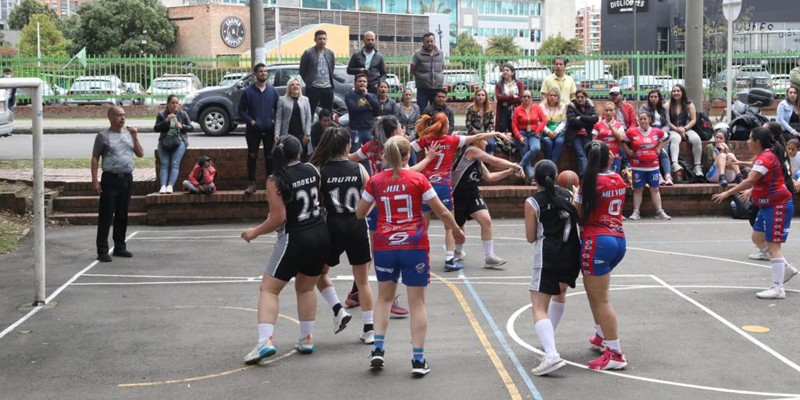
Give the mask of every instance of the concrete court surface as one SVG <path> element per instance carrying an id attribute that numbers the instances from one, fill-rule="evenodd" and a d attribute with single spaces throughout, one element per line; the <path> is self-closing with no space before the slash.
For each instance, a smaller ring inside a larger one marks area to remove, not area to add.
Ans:
<path id="1" fill-rule="evenodd" d="M 334 336 L 330 309 L 319 296 L 314 355 L 297 355 L 292 349 L 298 335 L 295 296 L 290 285 L 281 296 L 281 314 L 275 332 L 278 353 L 255 367 L 246 367 L 240 360 L 255 345 L 258 282 L 275 236 L 247 244 L 237 237 L 247 224 L 180 227 L 131 226 L 128 247 L 136 257 L 93 266 L 58 294 L 54 309 L 42 309 L 0 339 L 0 398 L 16 399 L 151 398 L 380 398 L 499 399 L 503 398 L 590 399 L 773 399 L 800 396 L 800 348 L 797 341 L 800 322 L 800 278 L 787 284 L 787 300 L 758 300 L 754 294 L 769 284 L 768 262 L 752 262 L 745 257 L 753 250 L 748 222 L 721 218 L 677 218 L 668 222 L 649 218 L 625 224 L 629 252 L 612 277 L 612 303 L 619 314 L 619 331 L 630 368 L 617 373 L 588 372 L 582 365 L 596 356 L 586 341 L 593 332 L 593 322 L 581 285 L 573 291 L 556 337 L 561 356 L 572 363 L 548 377 L 533 377 L 528 371 L 537 365 L 540 345 L 534 330 L 527 288 L 532 248 L 524 240 L 522 220 L 495 220 L 496 253 L 510 260 L 503 270 L 483 270 L 478 226 L 469 222 L 464 274 L 443 272 L 442 228 L 436 221 L 431 229 L 433 273 L 428 296 L 429 329 L 425 348 L 432 372 L 422 380 L 410 377 L 411 348 L 408 318 L 392 319 L 387 336 L 387 366 L 379 373 L 368 369 L 369 346 L 360 343 L 360 309 L 350 309 L 354 317 L 346 330 Z M 94 227 L 50 228 L 47 233 L 48 296 L 93 262 Z M 0 331 L 26 315 L 16 308 L 32 300 L 30 237 L 19 250 L 0 259 Z M 341 265 L 331 272 L 342 301 L 351 285 L 350 267 Z M 800 264 L 796 234 L 784 247 L 788 259 Z M 767 333 L 757 333 L 744 326 L 758 326 Z"/>

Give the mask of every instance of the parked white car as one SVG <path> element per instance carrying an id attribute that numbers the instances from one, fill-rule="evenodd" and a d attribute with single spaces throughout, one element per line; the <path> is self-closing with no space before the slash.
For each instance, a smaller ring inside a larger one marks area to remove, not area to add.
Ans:
<path id="1" fill-rule="evenodd" d="M 5 136 L 9 136 L 13 129 L 13 112 L 8 109 L 8 99 L 6 90 L 0 90 L 0 137 Z"/>
<path id="2" fill-rule="evenodd" d="M 145 105 L 152 106 L 166 104 L 167 97 L 171 94 L 175 94 L 181 98 L 203 87 L 201 81 L 193 74 L 166 74 L 160 78 L 156 78 L 151 84 L 146 93 L 147 97 L 145 101 Z"/>
<path id="3" fill-rule="evenodd" d="M 233 73 L 228 73 L 223 76 L 218 85 L 222 87 L 225 86 L 230 86 L 234 84 L 249 74 L 249 72 L 237 72 Z"/>
<path id="4" fill-rule="evenodd" d="M 72 84 L 68 92 L 68 96 L 76 96 L 67 98 L 67 104 L 73 105 L 92 104 L 106 104 L 111 103 L 117 105 L 122 105 L 122 99 L 118 97 L 126 94 L 126 88 L 122 80 L 113 74 L 106 76 L 85 76 L 77 78 Z M 104 95 L 109 95 L 117 97 L 101 97 Z M 76 97 L 78 96 L 87 96 L 84 98 Z"/>

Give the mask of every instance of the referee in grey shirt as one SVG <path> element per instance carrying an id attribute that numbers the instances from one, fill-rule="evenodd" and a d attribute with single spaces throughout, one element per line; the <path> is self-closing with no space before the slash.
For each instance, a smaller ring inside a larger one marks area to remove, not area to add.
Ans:
<path id="1" fill-rule="evenodd" d="M 129 258 L 133 255 L 127 250 L 125 241 L 128 219 L 128 212 L 133 180 L 132 174 L 134 169 L 134 155 L 141 158 L 144 154 L 143 149 L 138 139 L 138 132 L 135 127 L 125 126 L 125 111 L 120 107 L 112 107 L 107 110 L 110 127 L 97 134 L 93 147 L 91 165 L 92 185 L 94 189 L 100 196 L 96 244 L 98 255 L 97 259 L 101 262 L 109 262 L 113 260 L 109 254 L 108 234 L 113 221 L 114 256 Z M 102 156 L 102 179 L 98 181 L 98 165 Z"/>

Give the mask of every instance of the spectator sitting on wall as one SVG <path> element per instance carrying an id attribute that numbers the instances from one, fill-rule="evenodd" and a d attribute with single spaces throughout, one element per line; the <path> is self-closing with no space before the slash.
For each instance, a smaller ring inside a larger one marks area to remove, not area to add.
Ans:
<path id="1" fill-rule="evenodd" d="M 726 132 L 719 130 L 714 133 L 713 142 L 706 145 L 702 157 L 704 173 L 707 180 L 712 183 L 718 183 L 723 187 L 727 186 L 729 182 L 734 182 L 738 184 L 742 179 L 740 176 L 740 170 L 737 164 L 738 160 L 733 152 L 726 142 Z"/>
<path id="2" fill-rule="evenodd" d="M 452 110 L 448 107 L 446 103 L 447 99 L 447 92 L 442 88 L 434 90 L 435 96 L 432 104 L 427 107 L 423 112 L 424 114 L 432 116 L 439 112 L 445 113 L 449 121 L 449 125 L 448 134 L 452 134 L 454 130 L 454 114 Z"/>
<path id="3" fill-rule="evenodd" d="M 574 80 L 572 77 L 565 74 L 566 68 L 568 62 L 565 57 L 559 56 L 554 59 L 554 73 L 546 77 L 542 83 L 541 92 L 543 97 L 548 93 L 551 88 L 557 87 L 561 95 L 561 103 L 566 105 L 570 100 L 574 98 L 577 88 Z"/>
<path id="4" fill-rule="evenodd" d="M 669 127 L 668 113 L 664 107 L 662 95 L 659 89 L 652 89 L 648 95 L 648 101 L 640 106 L 639 112 L 646 112 L 650 115 L 652 123 L 651 126 L 664 130 Z M 659 183 L 669 186 L 673 185 L 671 165 L 669 154 L 666 149 L 662 149 L 659 153 L 659 162 L 662 179 Z"/>
<path id="5" fill-rule="evenodd" d="M 492 104 L 489 102 L 486 90 L 482 89 L 478 89 L 474 94 L 473 101 L 467 108 L 466 115 L 466 127 L 468 136 L 479 133 L 491 132 L 495 124 Z M 494 153 L 496 146 L 496 139 L 492 137 L 486 140 L 485 152 L 490 155 Z"/>
<path id="6" fill-rule="evenodd" d="M 795 138 L 800 137 L 800 87 L 795 86 L 791 86 L 787 89 L 785 99 L 779 103 L 777 110 L 777 120 L 783 129 L 783 135 L 785 140 L 789 140 Z"/>
<path id="7" fill-rule="evenodd" d="M 189 175 L 188 174 L 188 179 L 183 181 L 183 187 L 191 194 L 199 194 L 201 193 L 210 194 L 216 191 L 216 187 L 214 181 L 216 174 L 216 169 L 209 157 L 205 156 L 200 156 Z"/>
<path id="8" fill-rule="evenodd" d="M 544 150 L 544 157 L 552 161 L 557 165 L 561 155 L 565 140 L 564 131 L 566 127 L 567 116 L 566 113 L 566 106 L 560 102 L 561 96 L 559 89 L 556 87 L 551 87 L 543 98 L 543 100 L 540 106 L 546 120 L 546 124 L 542 131 L 541 140 L 541 145 Z"/>
<path id="9" fill-rule="evenodd" d="M 157 115 L 154 130 L 159 133 L 158 145 L 159 161 L 160 194 L 166 194 L 173 193 L 174 186 L 178 177 L 181 160 L 188 146 L 188 134 L 193 128 L 191 120 L 186 112 L 179 109 L 180 103 L 178 96 L 171 94 L 167 97 L 167 107 Z"/>
<path id="10" fill-rule="evenodd" d="M 696 176 L 702 175 L 703 171 L 701 163 L 702 147 L 702 142 L 700 136 L 692 129 L 696 126 L 697 120 L 697 115 L 696 108 L 693 102 L 688 99 L 686 89 L 682 84 L 677 84 L 673 86 L 670 100 L 665 108 L 669 111 L 668 119 L 669 121 L 669 151 L 672 163 L 672 170 L 677 172 L 683 168 L 678 164 L 678 158 L 680 151 L 680 143 L 685 140 L 690 143 L 692 150 L 694 166 L 694 172 Z"/>
<path id="11" fill-rule="evenodd" d="M 579 174 L 582 175 L 586 165 L 585 147 L 591 140 L 591 133 L 595 125 L 599 120 L 594 105 L 588 97 L 588 92 L 582 88 L 577 90 L 575 97 L 572 101 L 568 103 L 566 108 L 567 118 L 566 137 L 565 144 L 568 148 L 572 147 L 576 154 L 578 159 Z"/>
<path id="12" fill-rule="evenodd" d="M 376 50 L 376 36 L 374 32 L 369 31 L 364 34 L 362 49 L 352 55 L 347 67 L 347 73 L 351 75 L 365 74 L 368 79 L 368 91 L 374 94 L 378 94 L 378 84 L 386 80 L 387 74 L 383 56 Z"/>

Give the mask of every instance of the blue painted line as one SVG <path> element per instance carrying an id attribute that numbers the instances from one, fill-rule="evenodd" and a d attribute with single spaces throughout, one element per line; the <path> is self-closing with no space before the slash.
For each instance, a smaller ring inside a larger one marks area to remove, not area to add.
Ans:
<path id="1" fill-rule="evenodd" d="M 498 340 L 516 368 L 518 372 L 527 386 L 534 398 L 538 400 L 543 400 L 542 396 L 530 378 L 526 370 L 522 365 L 515 353 L 491 316 L 483 302 L 470 282 L 467 278 L 463 271 L 459 271 L 459 276 L 468 289 L 479 308 L 488 322 Z"/>

